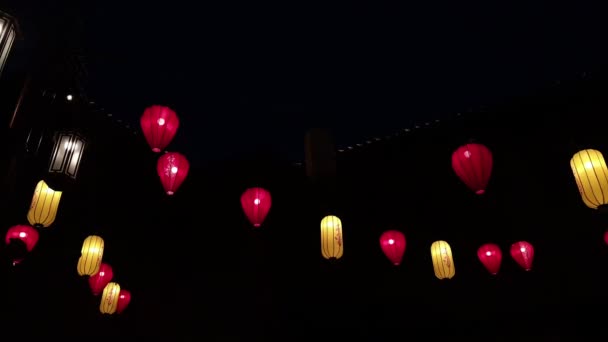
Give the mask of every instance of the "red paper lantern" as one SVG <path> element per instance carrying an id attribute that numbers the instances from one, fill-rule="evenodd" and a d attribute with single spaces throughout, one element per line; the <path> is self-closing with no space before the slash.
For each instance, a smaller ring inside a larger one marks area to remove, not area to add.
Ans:
<path id="1" fill-rule="evenodd" d="M 457 176 L 472 190 L 479 195 L 484 194 L 491 174 L 493 163 L 492 155 L 489 149 L 485 146 L 481 144 L 471 143 L 460 147 L 452 154 L 452 166 Z"/>
<path id="2" fill-rule="evenodd" d="M 123 312 L 128 306 L 131 300 L 131 295 L 130 291 L 123 289 L 121 289 L 119 295 L 118 302 L 116 310 L 116 313 L 119 314 Z"/>
<path id="3" fill-rule="evenodd" d="M 608 246 L 608 232 L 607 230 L 604 234 L 604 241 Z"/>
<path id="4" fill-rule="evenodd" d="M 157 167 L 157 171 L 167 195 L 173 195 L 181 185 L 187 176 L 189 171 L 189 163 L 185 156 L 176 152 L 169 152 L 162 155 L 158 160 Z"/>
<path id="5" fill-rule="evenodd" d="M 179 119 L 174 111 L 167 107 L 158 105 L 154 105 L 145 109 L 145 110 L 140 120 L 140 124 L 144 135 L 153 152 L 159 152 L 165 148 L 173 139 L 179 127 Z"/>
<path id="6" fill-rule="evenodd" d="M 14 240 L 18 240 L 22 241 L 25 246 L 27 252 L 31 252 L 36 245 L 39 239 L 39 234 L 37 230 L 32 227 L 28 225 L 16 225 L 8 229 L 5 238 L 5 242 L 7 246 Z M 20 251 L 19 255 L 13 255 L 13 265 L 20 263 L 23 259 L 23 253 Z"/>
<path id="7" fill-rule="evenodd" d="M 260 227 L 267 215 L 271 207 L 272 203 L 270 192 L 260 187 L 254 187 L 246 190 L 241 197 L 241 205 L 246 216 L 254 227 Z"/>
<path id="8" fill-rule="evenodd" d="M 525 241 L 521 241 L 513 244 L 510 251 L 512 257 L 516 262 L 520 266 L 527 271 L 531 271 L 534 257 L 534 250 L 533 246 L 529 243 Z"/>
<path id="9" fill-rule="evenodd" d="M 405 236 L 402 232 L 395 230 L 390 230 L 383 233 L 380 238 L 380 245 L 383 252 L 390 261 L 395 265 L 400 265 L 406 248 L 406 241 Z"/>
<path id="10" fill-rule="evenodd" d="M 479 259 L 484 266 L 492 275 L 496 275 L 499 271 L 501 265 L 502 257 L 502 253 L 500 247 L 495 244 L 489 243 L 481 246 L 478 250 L 477 254 Z"/>
<path id="11" fill-rule="evenodd" d="M 113 278 L 113 271 L 111 266 L 105 263 L 101 263 L 99 270 L 97 273 L 89 277 L 88 281 L 92 292 L 94 296 L 100 295 L 105 287 Z"/>

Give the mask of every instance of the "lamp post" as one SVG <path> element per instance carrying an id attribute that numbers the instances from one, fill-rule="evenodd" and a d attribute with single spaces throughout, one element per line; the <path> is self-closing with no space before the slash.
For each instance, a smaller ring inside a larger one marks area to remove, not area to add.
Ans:
<path id="1" fill-rule="evenodd" d="M 11 16 L 4 12 L 0 11 L 0 75 L 1 75 L 13 43 L 17 36 L 17 21 Z"/>

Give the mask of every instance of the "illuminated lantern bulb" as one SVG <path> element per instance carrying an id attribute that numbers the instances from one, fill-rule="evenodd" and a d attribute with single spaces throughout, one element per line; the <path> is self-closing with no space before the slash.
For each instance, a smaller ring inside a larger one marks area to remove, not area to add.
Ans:
<path id="1" fill-rule="evenodd" d="M 39 239 L 39 234 L 37 230 L 32 227 L 28 225 L 17 225 L 9 228 L 7 232 L 5 237 L 5 241 L 6 245 L 10 245 L 14 240 L 22 241 L 24 245 L 27 252 L 31 252 L 36 245 Z M 19 264 L 23 259 L 23 255 L 14 255 L 12 259 L 14 265 Z"/>
<path id="2" fill-rule="evenodd" d="M 167 195 L 173 195 L 181 185 L 187 176 L 188 175 L 190 166 L 188 161 L 184 155 L 175 152 L 164 153 L 158 160 L 157 165 L 157 172 L 163 187 Z"/>
<path id="3" fill-rule="evenodd" d="M 344 249 L 343 242 L 343 238 L 342 221 L 336 216 L 330 215 L 323 218 L 321 222 L 321 251 L 324 258 L 329 260 L 342 258 Z"/>
<path id="4" fill-rule="evenodd" d="M 248 219 L 254 227 L 260 227 L 270 210 L 272 203 L 270 192 L 260 187 L 254 187 L 246 190 L 241 197 L 241 204 L 244 212 Z"/>
<path id="5" fill-rule="evenodd" d="M 109 282 L 105 287 L 102 294 L 100 304 L 100 312 L 104 314 L 113 314 L 116 312 L 119 298 L 119 295 L 121 291 L 119 284 L 114 282 Z"/>
<path id="6" fill-rule="evenodd" d="M 78 273 L 81 277 L 86 275 L 90 276 L 95 274 L 99 271 L 102 261 L 104 249 L 104 241 L 100 236 L 91 235 L 86 238 L 83 243 L 81 251 L 81 256 L 78 261 L 77 268 Z"/>
<path id="7" fill-rule="evenodd" d="M 529 243 L 525 241 L 520 241 L 512 244 L 510 251 L 512 257 L 516 263 L 526 271 L 531 271 L 534 257 L 534 250 L 533 246 Z"/>
<path id="8" fill-rule="evenodd" d="M 37 183 L 29 210 L 27 214 L 27 219 L 31 225 L 38 228 L 43 227 L 48 227 L 55 221 L 60 200 L 62 195 L 62 191 L 56 191 L 51 188 L 42 180 Z"/>
<path id="9" fill-rule="evenodd" d="M 130 291 L 123 289 L 121 289 L 119 295 L 116 312 L 118 314 L 122 313 L 128 306 L 131 300 L 131 295 Z"/>
<path id="10" fill-rule="evenodd" d="M 144 135 L 153 152 L 161 152 L 174 138 L 179 127 L 179 119 L 175 112 L 168 107 L 158 105 L 154 105 L 145 109 L 140 121 L 141 128 Z"/>
<path id="11" fill-rule="evenodd" d="M 478 249 L 477 254 L 480 261 L 483 265 L 492 275 L 496 275 L 500 269 L 502 258 L 502 253 L 500 247 L 495 244 L 489 243 L 483 245 Z"/>
<path id="12" fill-rule="evenodd" d="M 440 240 L 432 243 L 431 248 L 431 252 L 432 260 L 435 276 L 439 279 L 449 279 L 453 278 L 455 274 L 455 270 L 453 257 L 450 245 L 445 241 Z"/>
<path id="13" fill-rule="evenodd" d="M 400 265 L 406 248 L 406 241 L 405 236 L 402 232 L 395 230 L 388 230 L 383 233 L 380 238 L 380 245 L 383 252 L 389 260 L 395 265 Z"/>
<path id="14" fill-rule="evenodd" d="M 479 195 L 484 194 L 492 171 L 493 163 L 493 158 L 489 149 L 481 144 L 471 143 L 459 147 L 452 155 L 452 167 L 456 174 L 466 186 Z"/>
<path id="15" fill-rule="evenodd" d="M 101 293 L 107 284 L 112 280 L 113 276 L 113 271 L 111 266 L 103 262 L 100 266 L 99 271 L 95 274 L 89 277 L 88 281 L 93 295 L 97 296 Z"/>
<path id="16" fill-rule="evenodd" d="M 571 168 L 580 194 L 585 205 L 591 209 L 606 208 L 608 203 L 608 169 L 602 153 L 596 150 L 591 149 L 587 149 L 578 152 L 573 156 L 570 162 Z"/>

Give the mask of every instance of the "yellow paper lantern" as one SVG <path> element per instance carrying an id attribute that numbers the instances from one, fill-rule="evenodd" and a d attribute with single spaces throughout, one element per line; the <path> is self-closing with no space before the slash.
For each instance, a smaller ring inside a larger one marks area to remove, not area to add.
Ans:
<path id="1" fill-rule="evenodd" d="M 27 215 L 27 218 L 30 224 L 36 227 L 49 227 L 55 220 L 62 193 L 61 191 L 56 191 L 52 189 L 42 180 L 38 182 L 38 183 L 35 189 L 30 208 Z"/>
<path id="2" fill-rule="evenodd" d="M 323 257 L 327 259 L 338 259 L 342 257 L 343 253 L 343 234 L 341 221 L 338 217 L 330 215 L 323 218 L 321 222 L 321 249 Z"/>
<path id="3" fill-rule="evenodd" d="M 431 253 L 433 265 L 435 276 L 439 279 L 449 279 L 453 278 L 455 274 L 455 270 L 452 252 L 451 248 L 447 242 L 442 240 L 436 241 L 431 245 Z"/>
<path id="4" fill-rule="evenodd" d="M 104 240 L 98 236 L 93 235 L 86 238 L 83 243 L 81 251 L 81 256 L 78 261 L 77 267 L 78 275 L 83 276 L 87 275 L 90 276 L 96 274 L 99 270 L 102 261 L 104 249 Z"/>
<path id="5" fill-rule="evenodd" d="M 591 149 L 588 149 L 577 152 L 572 158 L 570 163 L 580 194 L 585 205 L 592 209 L 596 209 L 608 205 L 608 169 L 602 153 L 596 150 Z"/>
<path id="6" fill-rule="evenodd" d="M 100 308 L 101 313 L 106 314 L 113 314 L 116 312 L 120 293 L 120 284 L 113 282 L 111 282 L 106 285 L 104 289 L 101 297 Z"/>

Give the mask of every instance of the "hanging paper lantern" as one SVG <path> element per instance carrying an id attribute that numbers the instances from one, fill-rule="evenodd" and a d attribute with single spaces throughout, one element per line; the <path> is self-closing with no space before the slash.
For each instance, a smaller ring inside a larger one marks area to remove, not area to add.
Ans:
<path id="1" fill-rule="evenodd" d="M 596 150 L 591 149 L 588 149 L 577 152 L 572 158 L 570 163 L 580 194 L 585 205 L 592 209 L 596 209 L 608 205 L 608 169 L 602 153 Z"/>
<path id="2" fill-rule="evenodd" d="M 90 276 L 88 280 L 92 292 L 95 296 L 99 295 L 108 283 L 112 280 L 113 276 L 113 271 L 111 266 L 105 263 L 101 263 L 100 267 L 98 272 Z"/>
<path id="3" fill-rule="evenodd" d="M 5 237 L 5 241 L 6 245 L 10 245 L 13 241 L 17 240 L 23 242 L 26 252 L 31 252 L 36 245 L 39 239 L 39 234 L 37 230 L 30 226 L 26 225 L 17 225 L 9 228 Z M 13 255 L 13 265 L 20 263 L 23 259 L 23 255 Z"/>
<path id="4" fill-rule="evenodd" d="M 608 232 L 607 230 L 604 234 L 604 241 L 608 246 Z"/>
<path id="5" fill-rule="evenodd" d="M 140 124 L 144 135 L 153 152 L 161 152 L 173 139 L 179 127 L 179 119 L 175 112 L 168 107 L 158 105 L 154 105 L 145 109 L 145 110 L 140 120 Z"/>
<path id="6" fill-rule="evenodd" d="M 390 230 L 383 233 L 380 238 L 380 245 L 383 252 L 391 262 L 395 265 L 400 265 L 406 248 L 406 240 L 404 235 L 402 232 L 395 230 Z"/>
<path id="7" fill-rule="evenodd" d="M 260 187 L 248 188 L 241 196 L 241 204 L 245 214 L 254 227 L 260 227 L 264 221 L 271 207 L 272 203 L 270 192 Z"/>
<path id="8" fill-rule="evenodd" d="M 38 182 L 38 183 L 35 189 L 30 208 L 27 214 L 27 218 L 30 224 L 37 228 L 44 227 L 49 227 L 55 220 L 62 193 L 61 191 L 56 191 L 52 189 L 42 180 Z"/>
<path id="9" fill-rule="evenodd" d="M 343 253 L 343 234 L 341 221 L 338 217 L 330 215 L 323 218 L 321 222 L 321 248 L 322 254 L 325 259 L 338 259 L 342 257 Z"/>
<path id="10" fill-rule="evenodd" d="M 81 256 L 78 261 L 77 270 L 79 275 L 82 276 L 86 275 L 90 276 L 95 274 L 99 271 L 102 261 L 104 249 L 104 240 L 98 236 L 93 235 L 86 238 L 83 243 L 81 251 Z"/>
<path id="11" fill-rule="evenodd" d="M 131 294 L 128 290 L 122 289 L 121 288 L 120 292 L 117 305 L 116 313 L 119 314 L 123 312 L 128 306 L 131 300 Z"/>
<path id="12" fill-rule="evenodd" d="M 510 252 L 512 257 L 516 262 L 520 266 L 527 271 L 531 271 L 534 257 L 534 250 L 533 246 L 529 243 L 525 241 L 520 241 L 512 244 Z"/>
<path id="13" fill-rule="evenodd" d="M 116 312 L 119 299 L 119 295 L 121 291 L 119 283 L 111 282 L 105 286 L 101 298 L 100 309 L 101 313 L 106 314 L 113 314 Z"/>
<path id="14" fill-rule="evenodd" d="M 495 244 L 490 243 L 482 245 L 478 250 L 477 253 L 479 259 L 484 266 L 492 275 L 496 275 L 500 269 L 502 258 L 502 253 L 500 247 Z"/>
<path id="15" fill-rule="evenodd" d="M 185 156 L 176 152 L 170 152 L 162 155 L 158 160 L 157 167 L 157 171 L 167 195 L 173 195 L 181 185 L 187 176 L 189 171 L 189 163 Z"/>
<path id="16" fill-rule="evenodd" d="M 493 163 L 492 155 L 489 149 L 485 146 L 481 144 L 471 143 L 460 147 L 452 154 L 452 166 L 456 174 L 466 186 L 479 195 L 484 194 L 491 174 Z"/>
<path id="17" fill-rule="evenodd" d="M 445 241 L 438 240 L 432 243 L 431 247 L 431 253 L 433 265 L 435 276 L 439 279 L 450 279 L 454 277 L 455 273 L 455 269 L 454 264 L 453 257 L 450 245 Z"/>

